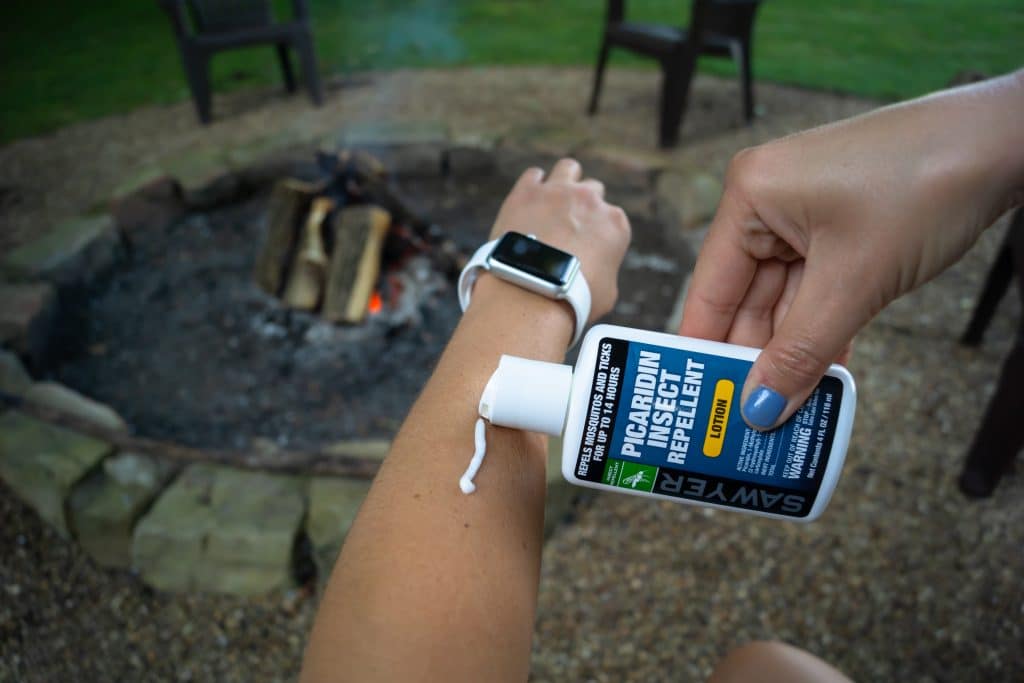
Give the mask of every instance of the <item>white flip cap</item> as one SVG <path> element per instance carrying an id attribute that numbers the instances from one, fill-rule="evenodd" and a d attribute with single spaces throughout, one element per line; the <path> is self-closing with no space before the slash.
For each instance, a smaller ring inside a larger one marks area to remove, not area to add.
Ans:
<path id="1" fill-rule="evenodd" d="M 557 436 L 562 433 L 569 403 L 572 384 L 572 366 L 503 355 L 496 370 L 489 380 L 483 392 L 479 406 L 479 414 L 494 425 Z"/>

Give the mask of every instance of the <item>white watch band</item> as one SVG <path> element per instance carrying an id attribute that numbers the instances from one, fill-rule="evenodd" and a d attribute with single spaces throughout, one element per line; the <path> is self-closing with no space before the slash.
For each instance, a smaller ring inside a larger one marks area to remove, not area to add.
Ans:
<path id="1" fill-rule="evenodd" d="M 578 342 L 585 328 L 590 313 L 591 303 L 591 297 L 589 287 L 581 270 L 578 270 L 569 285 L 567 292 L 556 300 L 563 300 L 570 304 L 575 314 L 576 321 L 570 348 Z M 499 240 L 497 239 L 480 246 L 467 263 L 460 275 L 458 285 L 459 302 L 464 313 L 468 307 L 475 282 L 481 271 L 489 271 L 488 258 Z"/>

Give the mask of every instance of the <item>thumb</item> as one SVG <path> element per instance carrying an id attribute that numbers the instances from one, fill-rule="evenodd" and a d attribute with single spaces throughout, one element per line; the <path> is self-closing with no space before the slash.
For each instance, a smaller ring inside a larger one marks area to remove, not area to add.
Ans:
<path id="1" fill-rule="evenodd" d="M 803 279 L 789 309 L 749 372 L 741 395 L 742 414 L 748 425 L 759 430 L 769 430 L 785 422 L 803 403 L 814 389 L 832 362 L 845 351 L 856 333 L 867 321 L 853 291 L 839 287 L 834 278 L 805 271 Z"/>

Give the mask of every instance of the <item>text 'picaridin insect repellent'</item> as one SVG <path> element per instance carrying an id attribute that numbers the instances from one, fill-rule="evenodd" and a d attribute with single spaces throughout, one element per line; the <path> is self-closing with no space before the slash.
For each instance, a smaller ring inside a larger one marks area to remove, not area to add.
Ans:
<path id="1" fill-rule="evenodd" d="M 740 391 L 758 353 L 757 349 L 610 325 L 597 325 L 584 337 L 575 367 L 504 356 L 480 399 L 480 415 L 495 425 L 563 436 L 562 473 L 568 482 L 582 486 L 797 521 L 811 521 L 820 516 L 834 492 L 843 464 L 854 419 L 856 391 L 852 376 L 844 367 L 833 364 L 807 400 L 787 422 L 770 432 L 759 432 L 745 425 L 740 412 Z"/>

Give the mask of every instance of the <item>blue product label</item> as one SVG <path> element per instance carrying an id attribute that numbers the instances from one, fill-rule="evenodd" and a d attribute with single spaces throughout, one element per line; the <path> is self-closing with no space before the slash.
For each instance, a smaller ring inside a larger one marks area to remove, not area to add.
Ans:
<path id="1" fill-rule="evenodd" d="M 739 395 L 752 362 L 612 338 L 601 340 L 584 432 L 576 464 L 576 476 L 589 481 L 672 497 L 797 517 L 807 516 L 814 504 L 832 447 L 843 389 L 840 379 L 825 377 L 797 413 L 781 427 L 765 434 L 749 428 L 741 417 Z"/>

